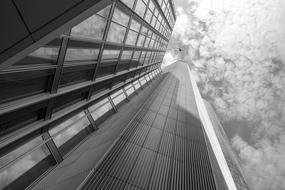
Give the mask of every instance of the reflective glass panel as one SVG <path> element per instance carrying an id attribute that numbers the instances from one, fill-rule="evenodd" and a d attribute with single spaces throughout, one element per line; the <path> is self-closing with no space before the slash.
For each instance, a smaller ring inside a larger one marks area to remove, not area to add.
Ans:
<path id="1" fill-rule="evenodd" d="M 65 61 L 86 61 L 97 60 L 99 52 L 99 49 L 82 49 L 68 48 L 66 52 Z"/>
<path id="2" fill-rule="evenodd" d="M 87 118 L 87 117 L 84 112 L 80 112 L 80 113 L 74 116 L 55 127 L 49 130 L 50 135 L 53 137 L 54 142 L 58 148 L 59 147 L 61 146 L 65 143 L 81 131 L 89 125 L 90 125 L 89 121 Z"/>
<path id="3" fill-rule="evenodd" d="M 130 27 L 131 29 L 136 31 L 139 32 L 140 26 L 141 26 L 136 20 L 132 19 Z"/>
<path id="4" fill-rule="evenodd" d="M 107 112 L 112 109 L 112 106 L 109 101 L 106 102 L 102 105 L 99 101 L 100 106 L 96 105 L 96 104 L 90 107 L 89 109 L 94 120 L 96 120 L 102 116 Z M 105 101 L 104 99 L 103 101 Z"/>
<path id="5" fill-rule="evenodd" d="M 127 15 L 117 8 L 115 8 L 115 11 L 114 11 L 112 20 L 116 22 L 125 26 L 129 25 L 128 24 L 129 18 L 129 16 Z"/>
<path id="6" fill-rule="evenodd" d="M 109 13 L 111 8 L 111 5 L 108 6 L 97 13 L 98 14 L 106 18 L 108 18 Z"/>
<path id="7" fill-rule="evenodd" d="M 110 27 L 107 39 L 107 41 L 119 43 L 122 43 L 123 41 L 126 30 L 126 28 L 117 24 L 112 22 Z"/>
<path id="8" fill-rule="evenodd" d="M 141 35 L 140 34 L 137 44 L 137 46 L 141 46 L 139 47 L 143 46 L 144 40 L 145 40 L 145 36 Z"/>
<path id="9" fill-rule="evenodd" d="M 145 11 L 146 7 L 146 6 L 143 2 L 142 0 L 138 0 L 136 6 L 135 11 L 139 16 L 143 18 L 144 16 Z"/>
<path id="10" fill-rule="evenodd" d="M 148 23 L 150 23 L 151 18 L 152 14 L 152 12 L 148 9 L 145 17 L 145 21 Z"/>
<path id="11" fill-rule="evenodd" d="M 134 56 L 133 54 L 133 59 L 138 59 L 140 55 L 141 51 L 135 51 Z"/>
<path id="12" fill-rule="evenodd" d="M 104 50 L 103 52 L 102 59 L 117 59 L 119 56 L 120 50 Z"/>
<path id="13" fill-rule="evenodd" d="M 87 37 L 98 40 L 102 40 L 105 29 L 105 28 L 107 21 L 106 19 L 98 15 L 93 15 L 86 20 L 76 26 L 72 28 L 71 35 L 74 36 L 80 36 Z"/>
<path id="14" fill-rule="evenodd" d="M 132 51 L 123 51 L 122 55 L 121 56 L 121 60 L 126 59 L 131 59 Z"/>
<path id="15" fill-rule="evenodd" d="M 129 45 L 135 45 L 138 34 L 138 33 L 131 30 L 129 30 L 127 37 L 126 44 Z"/>
<path id="16" fill-rule="evenodd" d="M 28 57 L 32 58 L 37 60 L 37 62 L 56 62 L 57 60 L 59 49 L 58 47 L 54 48 L 50 47 L 42 47 L 38 49 L 30 54 Z"/>
<path id="17" fill-rule="evenodd" d="M 28 153 L 25 152 L 27 152 L 43 142 L 42 137 L 38 137 L 23 145 L 11 152 L 6 155 L 0 159 L 0 189 L 3 189 L 8 186 L 12 183 L 18 178 L 23 175 L 48 156 L 50 153 L 46 146 L 44 145 L 40 146 L 33 151 Z M 27 176 L 26 180 L 21 182 L 20 184 L 18 183 L 12 186 L 15 188 L 24 189 L 28 184 L 29 186 L 29 181 L 34 180 L 34 176 L 31 176 L 32 179 L 29 179 L 29 176 Z M 38 176 L 42 173 L 40 170 Z M 46 167 L 50 166 L 48 164 Z M 49 164 L 52 165 L 52 163 Z"/>
<path id="18" fill-rule="evenodd" d="M 133 7 L 134 1 L 136 0 L 120 0 L 130 8 L 132 9 Z"/>

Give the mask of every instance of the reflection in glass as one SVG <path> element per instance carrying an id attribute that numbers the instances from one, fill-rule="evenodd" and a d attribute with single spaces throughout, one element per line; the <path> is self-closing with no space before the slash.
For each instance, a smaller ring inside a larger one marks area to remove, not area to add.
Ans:
<path id="1" fill-rule="evenodd" d="M 133 84 L 136 90 L 138 90 L 140 87 L 140 85 L 137 79 L 134 83 L 133 81 Z"/>
<path id="2" fill-rule="evenodd" d="M 27 64 L 36 63 L 51 62 L 55 63 L 57 60 L 59 49 L 58 47 L 42 47 L 33 52 L 25 59 L 21 63 L 21 65 L 26 63 L 27 61 Z"/>
<path id="3" fill-rule="evenodd" d="M 117 59 L 119 56 L 120 50 L 104 50 L 103 52 L 102 59 Z"/>
<path id="4" fill-rule="evenodd" d="M 151 18 L 152 14 L 150 10 L 148 9 L 145 17 L 145 21 L 148 23 L 150 23 Z"/>
<path id="5" fill-rule="evenodd" d="M 146 38 L 144 46 L 145 47 L 147 48 L 150 41 L 150 38 Z"/>
<path id="6" fill-rule="evenodd" d="M 154 10 L 155 6 L 153 2 L 151 1 L 153 0 L 150 0 L 149 7 L 152 11 Z"/>
<path id="7" fill-rule="evenodd" d="M 133 8 L 133 5 L 135 0 L 120 0 L 125 4 L 131 9 Z"/>
<path id="8" fill-rule="evenodd" d="M 129 30 L 129 32 L 127 36 L 126 44 L 129 45 L 135 45 L 138 34 L 138 33 L 131 30 Z"/>
<path id="9" fill-rule="evenodd" d="M 147 35 L 147 31 L 148 31 L 146 27 L 143 26 L 141 30 L 141 34 L 146 35 Z"/>
<path id="10" fill-rule="evenodd" d="M 126 30 L 126 28 L 117 24 L 112 22 L 110 27 L 107 39 L 107 41 L 119 43 L 122 43 L 123 41 Z"/>
<path id="11" fill-rule="evenodd" d="M 141 35 L 140 35 L 138 40 L 137 45 L 138 46 L 142 47 L 145 39 L 145 36 Z"/>
<path id="12" fill-rule="evenodd" d="M 108 6 L 97 13 L 98 14 L 106 18 L 108 18 L 111 6 L 110 4 L 109 6 Z"/>
<path id="13" fill-rule="evenodd" d="M 129 96 L 134 93 L 135 89 L 134 88 L 131 84 L 129 86 L 128 84 L 125 88 L 125 90 L 128 96 Z"/>
<path id="14" fill-rule="evenodd" d="M 33 151 L 29 153 L 26 153 L 30 150 L 41 144 L 43 141 L 41 137 L 40 136 L 25 144 L 11 152 L 6 155 L 0 159 L 0 189 L 2 189 L 6 187 L 22 175 L 28 171 L 34 166 L 44 159 L 45 158 L 50 154 L 48 150 L 45 145 L 43 145 Z M 17 188 L 23 188 L 23 189 L 29 184 L 25 184 L 28 183 L 23 181 L 20 185 L 22 187 L 19 187 L 17 183 Z M 39 175 L 41 174 L 40 172 Z"/>
<path id="15" fill-rule="evenodd" d="M 76 26 L 72 28 L 71 35 L 76 36 L 80 36 L 87 37 L 98 40 L 102 40 L 105 28 L 107 21 L 106 19 L 98 15 L 93 15 L 86 20 L 82 22 Z"/>
<path id="16" fill-rule="evenodd" d="M 66 52 L 65 61 L 84 61 L 97 60 L 99 52 L 99 49 L 82 49 L 68 48 Z"/>
<path id="17" fill-rule="evenodd" d="M 119 90 L 111 95 L 111 97 L 113 101 L 114 104 L 117 105 L 125 99 L 126 99 L 125 93 L 124 95 L 122 88 L 121 90 Z"/>
<path id="18" fill-rule="evenodd" d="M 136 20 L 132 19 L 130 27 L 131 29 L 136 31 L 139 32 L 140 26 L 141 26 Z"/>
<path id="19" fill-rule="evenodd" d="M 138 59 L 140 55 L 141 51 L 135 51 L 134 56 L 133 54 L 133 59 Z"/>
<path id="20" fill-rule="evenodd" d="M 112 106 L 108 100 L 109 99 L 105 99 L 101 101 L 94 105 L 89 108 L 88 108 L 92 116 L 95 121 L 102 116 L 107 112 L 112 109 Z"/>
<path id="21" fill-rule="evenodd" d="M 121 56 L 121 60 L 127 59 L 131 59 L 132 51 L 123 51 L 123 52 Z"/>
<path id="22" fill-rule="evenodd" d="M 142 0 L 138 0 L 136 6 L 135 11 L 139 16 L 143 18 L 144 16 L 145 11 L 146 7 L 146 6 L 143 2 Z"/>
<path id="23" fill-rule="evenodd" d="M 115 11 L 114 11 L 112 20 L 122 25 L 126 26 L 128 25 L 129 17 L 128 15 L 127 15 L 123 12 L 117 8 L 115 8 Z"/>
<path id="24" fill-rule="evenodd" d="M 84 113 L 85 112 L 80 112 L 80 113 L 74 116 L 55 127 L 49 130 L 50 135 L 53 137 L 54 142 L 58 148 L 59 147 L 60 147 L 74 136 L 85 128 L 90 124 L 89 121 Z"/>

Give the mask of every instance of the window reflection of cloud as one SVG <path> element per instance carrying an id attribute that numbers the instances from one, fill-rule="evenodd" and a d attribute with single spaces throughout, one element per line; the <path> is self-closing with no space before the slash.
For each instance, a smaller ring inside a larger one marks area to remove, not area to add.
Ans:
<path id="1" fill-rule="evenodd" d="M 119 43 L 122 43 L 123 41 L 126 30 L 126 28 L 123 28 L 125 27 L 119 25 L 112 22 L 110 27 L 107 39 L 107 41 Z"/>
<path id="2" fill-rule="evenodd" d="M 0 187 L 1 189 L 7 186 L 8 185 L 24 173 L 30 169 L 43 159 L 48 155 L 46 151 L 42 151 L 44 150 L 42 148 L 38 148 L 40 149 L 37 149 L 31 153 L 22 158 L 16 162 L 10 165 L 1 171 L 0 172 Z"/>

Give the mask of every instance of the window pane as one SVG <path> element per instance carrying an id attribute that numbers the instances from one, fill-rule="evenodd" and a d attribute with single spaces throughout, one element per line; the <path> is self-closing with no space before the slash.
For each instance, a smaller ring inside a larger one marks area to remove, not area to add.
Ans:
<path id="1" fill-rule="evenodd" d="M 150 43 L 150 38 L 146 38 L 146 40 L 144 46 L 144 47 L 148 47 L 149 41 Z"/>
<path id="2" fill-rule="evenodd" d="M 149 4 L 149 8 L 153 11 L 153 10 L 155 7 L 152 1 L 153 0 L 151 0 Z"/>
<path id="3" fill-rule="evenodd" d="M 133 84 L 136 90 L 140 88 L 140 84 L 139 84 L 138 80 L 134 82 L 133 83 Z"/>
<path id="4" fill-rule="evenodd" d="M 87 109 L 89 109 L 94 120 L 96 120 L 102 116 L 107 112 L 112 109 L 112 107 L 110 103 L 107 99 L 101 101 L 105 103 L 103 104 L 100 102 L 94 105 L 89 108 Z"/>
<path id="5" fill-rule="evenodd" d="M 103 52 L 102 59 L 117 59 L 119 56 L 120 50 L 104 50 Z"/>
<path id="6" fill-rule="evenodd" d="M 145 36 L 141 35 L 140 34 L 139 39 L 137 43 L 137 46 L 141 46 L 139 47 L 143 46 L 144 40 L 145 40 Z"/>
<path id="7" fill-rule="evenodd" d="M 98 14 L 106 18 L 108 18 L 109 13 L 110 11 L 111 5 L 108 6 L 97 13 Z"/>
<path id="8" fill-rule="evenodd" d="M 132 19 L 130 28 L 138 32 L 139 32 L 140 26 L 140 25 L 136 20 Z"/>
<path id="9" fill-rule="evenodd" d="M 141 30 L 141 34 L 146 35 L 147 35 L 147 31 L 148 31 L 146 27 L 143 26 Z"/>
<path id="10" fill-rule="evenodd" d="M 110 27 L 107 39 L 107 41 L 121 43 L 123 42 L 124 37 L 126 30 L 126 28 L 121 26 L 117 24 L 112 22 Z"/>
<path id="11" fill-rule="evenodd" d="M 115 11 L 114 11 L 112 20 L 116 22 L 125 26 L 129 25 L 128 24 L 129 18 L 129 16 L 127 15 L 117 8 L 115 8 Z"/>
<path id="12" fill-rule="evenodd" d="M 129 30 L 129 32 L 127 36 L 126 44 L 129 45 L 135 45 L 138 34 L 139 33 Z"/>
<path id="13" fill-rule="evenodd" d="M 135 12 L 140 16 L 143 18 L 146 7 L 146 6 L 143 2 L 142 0 L 138 0 L 136 5 Z"/>
<path id="14" fill-rule="evenodd" d="M 65 60 L 66 61 L 84 61 L 97 60 L 99 52 L 99 49 L 82 49 L 68 48 L 66 53 Z"/>
<path id="15" fill-rule="evenodd" d="M 50 135 L 53 137 L 54 142 L 58 148 L 59 147 L 60 147 L 74 136 L 85 128 L 90 124 L 89 121 L 83 111 L 80 113 L 72 117 L 66 121 L 53 128 L 49 130 Z"/>
<path id="16" fill-rule="evenodd" d="M 59 48 L 55 47 L 57 48 L 47 47 L 42 47 L 38 49 L 29 55 L 28 57 L 33 58 L 35 61 L 36 59 L 38 63 L 47 62 L 56 62 L 57 60 L 59 49 Z"/>
<path id="17" fill-rule="evenodd" d="M 134 1 L 136 0 L 120 0 L 130 8 L 132 9 L 133 7 Z"/>
<path id="18" fill-rule="evenodd" d="M 126 59 L 131 59 L 132 51 L 123 51 L 122 55 L 121 56 L 121 60 Z"/>
<path id="19" fill-rule="evenodd" d="M 145 21 L 148 23 L 150 23 L 151 18 L 152 14 L 150 10 L 148 9 L 145 17 Z"/>
<path id="20" fill-rule="evenodd" d="M 43 142 L 41 137 L 38 137 L 33 140 L 25 144 L 13 151 L 9 153 L 0 159 L 0 167 L 4 167 L 0 171 L 0 189 L 2 189 L 10 185 L 11 185 L 11 189 L 15 188 L 20 189 L 24 189 L 33 181 L 40 175 L 41 175 L 43 171 L 53 164 L 51 159 L 49 164 L 45 165 L 41 165 L 41 170 L 33 171 L 33 175 L 25 177 L 25 179 L 15 184 L 12 183 L 21 176 L 30 170 L 36 165 L 47 157 L 50 153 L 45 145 L 40 146 L 32 152 L 28 153 L 20 158 L 19 156 L 25 154 L 25 153 L 38 145 Z"/>
<path id="21" fill-rule="evenodd" d="M 133 59 L 138 59 L 140 55 L 141 51 L 135 51 L 134 56 L 133 54 Z"/>
<path id="22" fill-rule="evenodd" d="M 90 17 L 89 18 L 78 25 L 72 28 L 71 35 L 78 36 L 88 37 L 93 39 L 102 40 L 105 28 L 107 21 L 106 19 L 101 17 L 102 16 L 94 15 Z"/>
<path id="23" fill-rule="evenodd" d="M 134 93 L 135 90 L 134 89 L 132 85 L 127 85 L 129 86 L 125 87 L 126 92 L 129 97 L 132 93 Z"/>
<path id="24" fill-rule="evenodd" d="M 124 93 L 122 94 L 121 94 L 115 98 L 113 100 L 114 104 L 117 105 L 121 102 L 126 99 L 126 97 Z"/>

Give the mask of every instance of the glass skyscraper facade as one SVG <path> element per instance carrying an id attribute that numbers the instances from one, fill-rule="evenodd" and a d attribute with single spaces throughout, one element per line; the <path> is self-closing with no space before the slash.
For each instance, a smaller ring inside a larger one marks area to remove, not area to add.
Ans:
<path id="1" fill-rule="evenodd" d="M 155 79 L 161 71 L 160 67 L 175 21 L 175 15 L 172 2 L 168 0 L 119 0 L 115 1 L 104 1 L 104 7 L 98 11 L 94 12 L 65 32 L 0 72 L 0 141 L 1 145 L 0 172 L 0 189 L 22 189 L 28 186 L 42 174 L 63 161 L 70 151 L 87 136 L 92 133 L 96 133 L 99 123 L 105 120 L 110 114 L 115 113 L 118 107 L 125 102 L 137 91 L 143 86 Z"/>
<path id="2" fill-rule="evenodd" d="M 240 168 L 224 132 L 211 106 L 203 101 L 187 64 L 177 61 L 169 71 L 162 74 L 161 65 L 176 19 L 175 7 L 172 0 L 32 0 L 28 1 L 4 0 L 0 3 L 1 14 L 0 22 L 3 27 L 0 48 L 0 189 L 43 189 L 47 188 L 60 189 L 101 189 L 99 187 L 119 189 L 248 189 L 242 175 Z"/>

